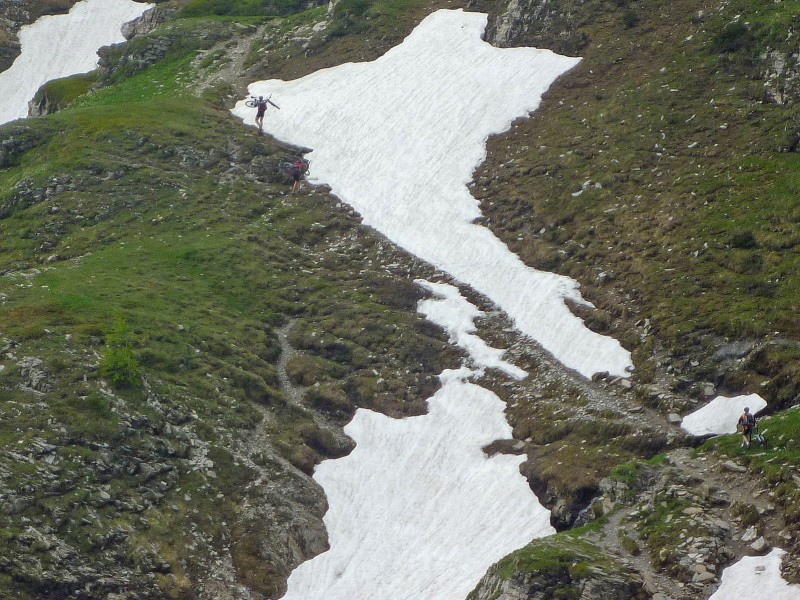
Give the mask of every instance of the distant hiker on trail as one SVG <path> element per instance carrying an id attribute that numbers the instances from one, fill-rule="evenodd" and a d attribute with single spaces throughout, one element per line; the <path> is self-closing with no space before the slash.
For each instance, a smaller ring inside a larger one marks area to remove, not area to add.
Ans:
<path id="1" fill-rule="evenodd" d="M 742 439 L 741 448 L 749 448 L 752 435 L 756 422 L 755 416 L 750 413 L 749 407 L 745 407 L 743 413 L 738 420 L 738 424 L 742 429 Z"/>
<path id="2" fill-rule="evenodd" d="M 293 163 L 290 170 L 293 179 L 292 194 L 296 193 L 301 189 L 302 185 L 301 179 L 309 169 L 309 161 L 300 157 L 298 160 Z"/>
<path id="3" fill-rule="evenodd" d="M 268 98 L 265 99 L 263 96 L 259 96 L 257 100 L 254 100 L 254 106 L 257 110 L 255 121 L 260 131 L 264 132 L 263 131 L 263 121 L 268 104 L 272 105 L 280 110 L 280 108 Z"/>

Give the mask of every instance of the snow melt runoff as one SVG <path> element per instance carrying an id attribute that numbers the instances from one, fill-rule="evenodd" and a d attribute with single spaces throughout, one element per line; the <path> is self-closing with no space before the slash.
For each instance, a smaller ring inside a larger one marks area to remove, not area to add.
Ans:
<path id="1" fill-rule="evenodd" d="M 580 60 L 532 48 L 495 48 L 481 39 L 488 18 L 483 14 L 444 10 L 431 14 L 402 43 L 371 63 L 345 64 L 292 81 L 269 80 L 250 84 L 249 93 L 273 98 L 282 110 L 268 110 L 263 129 L 285 142 L 313 148 L 313 181 L 329 184 L 335 194 L 362 214 L 363 220 L 402 247 L 488 297 L 507 313 L 521 332 L 532 337 L 562 363 L 588 377 L 599 371 L 626 377 L 632 360 L 616 340 L 592 332 L 565 306 L 565 299 L 585 304 L 574 280 L 529 268 L 487 229 L 473 222 L 480 216 L 478 204 L 467 188 L 475 168 L 484 160 L 487 136 L 507 130 L 514 119 L 532 113 L 550 84 Z M 255 113 L 240 101 L 232 112 L 251 124 Z"/>

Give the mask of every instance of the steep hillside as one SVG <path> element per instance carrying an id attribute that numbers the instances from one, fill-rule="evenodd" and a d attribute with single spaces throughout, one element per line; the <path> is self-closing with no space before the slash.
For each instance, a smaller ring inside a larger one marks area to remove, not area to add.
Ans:
<path id="1" fill-rule="evenodd" d="M 292 566 L 326 547 L 320 523 L 325 498 L 307 475 L 321 457 L 341 455 L 352 445 L 339 431 L 356 406 L 371 406 L 396 415 L 420 413 L 448 354 L 443 336 L 414 313 L 420 293 L 409 280 L 426 269 L 358 225 L 358 220 L 322 190 L 289 197 L 290 180 L 277 166 L 297 152 L 232 124 L 226 109 L 212 96 L 196 98 L 188 84 L 196 79 L 191 63 L 198 45 L 230 38 L 237 25 L 222 21 L 215 30 L 204 23 L 168 27 L 138 48 L 170 46 L 152 67 L 121 81 L 46 119 L 5 127 L 1 198 L 2 346 L 2 579 L 3 597 L 100 597 L 125 592 L 134 597 L 225 597 L 239 588 L 214 582 L 239 580 L 256 594 L 275 596 Z"/>
<path id="2" fill-rule="evenodd" d="M 510 352 L 532 377 L 514 384 L 491 372 L 483 381 L 506 401 L 516 440 L 502 440 L 487 450 L 527 454 L 524 472 L 560 530 L 591 524 L 535 544 L 499 563 L 474 593 L 476 598 L 597 597 L 710 596 L 721 569 L 753 548 L 739 538 L 749 528 L 787 551 L 791 575 L 800 565 L 797 422 L 798 372 L 797 173 L 796 55 L 790 39 L 799 2 L 545 2 L 340 0 L 332 9 L 306 2 L 166 1 L 128 44 L 104 50 L 97 76 L 53 83 L 57 113 L 0 127 L 0 594 L 8 598 L 278 598 L 292 567 L 327 548 L 324 494 L 309 476 L 316 462 L 348 453 L 353 443 L 340 431 L 358 406 L 397 416 L 421 413 L 442 368 L 459 364 L 444 335 L 416 314 L 416 277 L 443 277 L 375 234 L 323 187 L 288 195 L 290 180 L 277 166 L 300 152 L 240 125 L 227 111 L 252 81 L 269 77 L 292 78 L 345 61 L 372 60 L 396 44 L 432 9 L 458 6 L 490 13 L 489 39 L 499 45 L 534 45 L 585 58 L 551 88 L 538 112 L 494 140 L 472 186 L 489 227 L 530 265 L 575 277 L 599 311 L 576 308 L 594 329 L 616 336 L 633 354 L 637 369 L 631 380 L 584 380 L 514 333 L 505 318 L 479 297 L 470 298 L 489 312 L 480 333 Z M 772 450 L 744 453 L 733 435 L 712 440 L 700 449 L 668 419 L 717 393 L 759 392 L 769 403 Z"/>
<path id="3" fill-rule="evenodd" d="M 758 391 L 769 394 L 771 410 L 792 405 L 798 397 L 797 360 L 797 208 L 792 191 L 796 188 L 798 117 L 794 99 L 797 60 L 788 39 L 797 7 L 791 3 L 709 3 L 590 3 L 552 10 L 570 16 L 567 23 L 546 18 L 507 34 L 507 43 L 547 43 L 567 29 L 581 34 L 556 46 L 586 56 L 580 65 L 551 89 L 551 102 L 491 147 L 497 151 L 476 179 L 488 221 L 532 264 L 570 274 L 580 280 L 589 295 L 606 309 L 610 318 L 596 326 L 612 331 L 616 322 L 630 326 L 645 319 L 655 344 L 676 356 L 675 371 L 695 382 L 706 380 L 727 392 Z M 656 369 L 648 348 L 638 349 L 640 378 L 646 379 Z M 724 360 L 728 343 L 741 342 L 736 358 L 748 357 L 744 364 Z M 684 390 L 696 396 L 700 388 Z"/>

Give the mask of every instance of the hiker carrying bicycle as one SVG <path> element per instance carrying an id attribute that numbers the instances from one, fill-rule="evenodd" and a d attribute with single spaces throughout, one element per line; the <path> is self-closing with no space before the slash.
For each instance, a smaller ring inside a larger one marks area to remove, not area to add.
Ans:
<path id="1" fill-rule="evenodd" d="M 276 108 L 281 109 L 277 105 L 268 98 L 264 98 L 263 96 L 259 96 L 256 100 L 254 97 L 252 104 L 257 109 L 255 120 L 260 132 L 263 132 L 263 121 L 268 104 L 270 104 Z"/>
<path id="2" fill-rule="evenodd" d="M 738 423 L 738 427 L 741 427 L 742 433 L 742 439 L 741 448 L 749 448 L 753 432 L 756 425 L 756 418 L 750 411 L 749 407 L 745 407 L 743 413 L 739 418 Z"/>
<path id="3" fill-rule="evenodd" d="M 264 96 L 259 96 L 255 104 L 255 107 L 257 110 L 255 121 L 259 129 L 259 131 L 263 131 L 263 121 L 267 107 L 267 101 L 262 97 Z"/>

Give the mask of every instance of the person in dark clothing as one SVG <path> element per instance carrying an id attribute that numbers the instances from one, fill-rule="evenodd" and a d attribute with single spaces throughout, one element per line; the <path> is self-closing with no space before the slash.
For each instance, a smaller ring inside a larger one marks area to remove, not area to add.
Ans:
<path id="1" fill-rule="evenodd" d="M 255 119 L 255 123 L 258 125 L 259 131 L 263 131 L 263 121 L 267 107 L 267 100 L 264 99 L 263 96 L 259 96 L 256 105 L 257 113 Z"/>
<path id="2" fill-rule="evenodd" d="M 738 421 L 738 426 L 741 427 L 742 433 L 742 439 L 741 448 L 749 448 L 753 431 L 756 423 L 755 416 L 750 411 L 749 407 L 745 407 L 743 412 Z"/>
<path id="3" fill-rule="evenodd" d="M 269 98 L 264 98 L 263 96 L 259 96 L 257 100 L 253 97 L 254 104 L 248 104 L 248 106 L 254 106 L 257 110 L 255 122 L 258 126 L 260 132 L 263 132 L 263 121 L 268 105 L 271 105 L 280 110 L 280 107 Z"/>
<path id="4" fill-rule="evenodd" d="M 293 180 L 292 193 L 298 192 L 302 186 L 302 182 L 301 181 L 304 174 L 308 171 L 309 161 L 302 158 L 300 158 L 293 163 L 290 170 Z"/>

